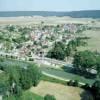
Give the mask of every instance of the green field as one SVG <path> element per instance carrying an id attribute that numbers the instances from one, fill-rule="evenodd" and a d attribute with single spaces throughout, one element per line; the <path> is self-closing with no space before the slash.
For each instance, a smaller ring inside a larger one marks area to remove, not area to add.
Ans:
<path id="1" fill-rule="evenodd" d="M 86 83 L 90 84 L 90 85 L 94 83 L 95 80 L 93 79 L 87 79 L 82 76 L 70 73 L 66 72 L 62 70 L 50 68 L 44 67 L 42 67 L 41 70 L 49 74 L 62 78 L 66 80 L 78 80 L 79 82 Z"/>
<path id="2" fill-rule="evenodd" d="M 86 41 L 88 44 L 88 45 L 84 47 L 82 46 L 78 47 L 79 52 L 80 51 L 87 50 L 96 51 L 100 52 L 100 30 L 91 30 L 83 32 L 82 36 L 86 36 L 91 38 Z M 81 36 L 81 35 L 80 34 L 80 36 Z"/>

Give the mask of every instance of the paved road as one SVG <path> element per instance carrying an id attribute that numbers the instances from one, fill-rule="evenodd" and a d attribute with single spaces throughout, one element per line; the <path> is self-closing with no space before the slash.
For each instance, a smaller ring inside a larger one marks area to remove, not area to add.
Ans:
<path id="1" fill-rule="evenodd" d="M 46 64 L 46 63 L 50 65 L 65 65 L 70 63 L 71 62 L 66 62 L 58 60 L 45 57 L 40 57 L 36 55 L 32 54 L 32 57 L 30 58 L 33 58 L 35 62 L 42 64 Z M 18 55 L 15 55 L 11 53 L 0 52 L 0 54 L 4 55 L 4 56 L 8 55 L 9 56 L 14 56 L 19 58 Z M 29 58 L 28 56 L 27 58 Z M 21 59 L 21 58 L 20 57 L 20 59 Z"/>

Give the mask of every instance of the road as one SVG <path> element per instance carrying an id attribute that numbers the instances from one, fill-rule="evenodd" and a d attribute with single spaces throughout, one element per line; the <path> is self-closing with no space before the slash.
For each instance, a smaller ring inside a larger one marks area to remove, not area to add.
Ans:
<path id="1" fill-rule="evenodd" d="M 33 58 L 35 62 L 41 64 L 54 65 L 54 66 L 57 65 L 63 65 L 70 64 L 70 62 L 66 62 L 58 60 L 45 57 L 40 57 L 36 55 L 32 54 L 32 57 L 30 58 Z M 10 56 L 14 56 L 19 58 L 22 59 L 22 58 L 17 55 L 15 55 L 11 53 L 0 52 L 0 55 L 6 56 L 6 55 Z M 26 58 L 29 59 L 29 57 Z"/>

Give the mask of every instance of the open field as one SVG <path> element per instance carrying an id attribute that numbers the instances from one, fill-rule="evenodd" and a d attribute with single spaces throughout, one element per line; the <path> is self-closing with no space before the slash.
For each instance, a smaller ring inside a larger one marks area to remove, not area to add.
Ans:
<path id="1" fill-rule="evenodd" d="M 86 83 L 90 84 L 90 85 L 94 83 L 95 80 L 93 79 L 87 79 L 82 76 L 78 75 L 72 73 L 66 72 L 62 70 L 49 68 L 43 67 L 45 68 L 40 69 L 45 73 L 47 73 L 47 75 L 51 75 L 49 76 L 54 77 L 61 80 L 77 80 L 81 83 Z"/>
<path id="2" fill-rule="evenodd" d="M 44 96 L 47 94 L 50 94 L 55 96 L 57 100 L 80 100 L 81 99 L 80 94 L 85 90 L 76 87 L 72 87 L 66 86 L 59 84 L 49 82 L 43 81 L 41 81 L 37 87 L 32 87 L 30 90 L 30 91 L 39 95 Z"/>
<path id="3" fill-rule="evenodd" d="M 87 31 L 83 32 L 83 35 L 91 38 L 87 40 L 88 45 L 84 47 L 83 46 L 79 47 L 78 48 L 79 51 L 87 50 L 96 51 L 100 52 L 100 30 L 94 30 L 96 31 L 91 30 L 89 31 Z"/>
<path id="4" fill-rule="evenodd" d="M 52 25 L 56 24 L 54 25 L 58 24 L 73 23 L 89 24 L 90 24 L 92 20 L 93 20 L 95 19 L 87 18 L 78 18 L 64 17 L 58 17 L 54 16 L 50 17 L 52 16 L 48 17 L 50 16 L 46 17 L 38 16 L 31 17 L 27 17 L 21 16 L 23 17 L 0 17 L 0 25 L 13 24 L 19 25 L 20 24 L 24 25 L 33 24 L 40 24 L 42 20 L 44 23 L 45 24 L 49 24 L 47 25 L 52 24 L 50 25 L 54 24 Z"/>

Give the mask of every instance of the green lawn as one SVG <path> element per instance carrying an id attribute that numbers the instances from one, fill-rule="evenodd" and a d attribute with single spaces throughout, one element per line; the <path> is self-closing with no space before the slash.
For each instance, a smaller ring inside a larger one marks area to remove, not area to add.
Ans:
<path id="1" fill-rule="evenodd" d="M 66 72 L 62 70 L 57 69 L 59 70 L 45 67 L 42 67 L 41 70 L 47 73 L 58 77 L 63 78 L 67 80 L 67 79 L 72 80 L 78 80 L 80 82 L 85 83 L 89 83 L 90 85 L 93 84 L 95 80 L 93 79 L 87 79 L 82 76 L 81 76 L 74 74 Z"/>
<path id="2" fill-rule="evenodd" d="M 41 79 L 44 81 L 49 81 L 50 82 L 57 83 L 61 84 L 66 85 L 67 82 L 62 80 L 61 80 L 51 77 L 44 75 L 42 75 Z"/>

